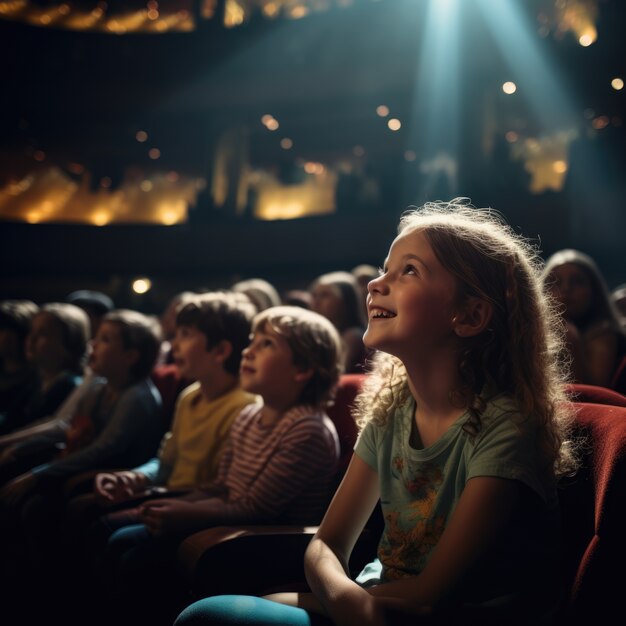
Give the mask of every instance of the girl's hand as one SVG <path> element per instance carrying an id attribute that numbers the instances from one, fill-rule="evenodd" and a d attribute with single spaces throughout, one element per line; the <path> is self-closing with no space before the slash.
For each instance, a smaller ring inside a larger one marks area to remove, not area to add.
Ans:
<path id="1" fill-rule="evenodd" d="M 396 626 L 396 621 L 385 621 L 385 605 L 381 598 L 375 598 L 360 588 L 355 588 L 355 594 L 343 594 L 341 601 L 342 610 L 340 615 L 335 615 L 333 623 L 343 626 L 352 626 L 357 623 L 361 626 Z M 264 596 L 265 599 L 287 605 L 304 609 L 308 612 L 330 617 L 324 607 L 312 593 L 297 592 L 282 592 Z"/>
<path id="2" fill-rule="evenodd" d="M 163 499 L 161 500 L 153 500 L 143 505 L 140 510 L 140 517 L 150 533 L 156 537 L 168 534 L 187 531 L 193 526 L 193 522 L 197 517 L 197 505 L 192 502 L 179 499 Z"/>
<path id="3" fill-rule="evenodd" d="M 333 617 L 335 623 L 341 626 L 352 626 L 357 623 L 360 626 L 396 626 L 397 622 L 387 620 L 386 606 L 385 601 L 381 598 L 377 598 L 364 591 L 361 593 L 355 594 L 348 597 L 343 596 L 340 608 Z"/>
<path id="4" fill-rule="evenodd" d="M 377 619 L 382 619 L 381 624 L 387 624 L 395 626 L 413 626 L 417 623 L 421 623 L 418 618 L 431 615 L 432 611 L 426 607 L 415 607 L 407 600 L 402 598 L 384 597 L 378 597 L 374 596 L 376 607 L 375 612 Z"/>

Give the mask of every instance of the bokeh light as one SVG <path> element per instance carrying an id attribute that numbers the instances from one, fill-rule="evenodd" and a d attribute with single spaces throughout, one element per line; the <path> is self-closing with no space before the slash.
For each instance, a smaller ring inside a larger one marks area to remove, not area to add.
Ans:
<path id="1" fill-rule="evenodd" d="M 137 294 L 141 295 L 146 293 L 152 288 L 152 283 L 150 279 L 145 277 L 135 279 L 132 283 L 132 290 Z"/>
<path id="2" fill-rule="evenodd" d="M 502 84 L 502 90 L 505 94 L 510 95 L 516 92 L 517 91 L 517 87 L 515 83 L 511 81 L 508 81 Z"/>

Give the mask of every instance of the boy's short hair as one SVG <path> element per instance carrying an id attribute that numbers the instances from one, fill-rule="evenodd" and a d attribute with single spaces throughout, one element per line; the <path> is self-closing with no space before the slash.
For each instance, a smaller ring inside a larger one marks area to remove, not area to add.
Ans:
<path id="1" fill-rule="evenodd" d="M 249 342 L 252 319 L 256 312 L 255 306 L 242 294 L 227 292 L 213 292 L 197 295 L 189 300 L 178 312 L 176 320 L 176 326 L 194 327 L 206 336 L 207 340 L 206 346 L 209 350 L 221 341 L 228 341 L 232 347 L 231 354 L 224 363 L 224 370 L 233 375 L 238 375 L 242 352 Z"/>
<path id="2" fill-rule="evenodd" d="M 149 376 L 153 369 L 160 349 L 161 339 L 160 325 L 157 319 L 143 314 L 135 310 L 123 309 L 116 309 L 106 314 L 101 322 L 108 322 L 116 324 L 120 330 L 120 334 L 125 350 L 134 349 L 138 351 L 139 357 L 132 367 L 130 373 L 134 381 L 139 381 Z"/>
<path id="3" fill-rule="evenodd" d="M 16 333 L 20 341 L 24 341 L 30 330 L 31 323 L 32 319 L 39 309 L 38 305 L 30 300 L 18 299 L 4 300 L 0 302 L 0 329 L 7 329 Z"/>
<path id="4" fill-rule="evenodd" d="M 38 313 L 46 313 L 52 315 L 60 325 L 62 329 L 62 337 L 64 345 L 69 355 L 69 362 L 64 365 L 70 369 L 77 372 L 82 373 L 83 366 L 86 353 L 87 345 L 91 335 L 90 321 L 86 312 L 79 307 L 69 303 L 59 302 L 45 303 L 40 309 Z"/>
<path id="5" fill-rule="evenodd" d="M 332 402 L 339 377 L 342 372 L 341 359 L 341 341 L 338 331 L 328 319 L 313 311 L 296 306 L 276 306 L 261 312 L 253 319 L 253 331 L 262 330 L 267 326 L 280 335 L 285 338 L 292 351 L 294 365 L 305 370 L 311 368 L 314 372 L 301 394 L 300 402 L 317 406 L 326 406 Z"/>

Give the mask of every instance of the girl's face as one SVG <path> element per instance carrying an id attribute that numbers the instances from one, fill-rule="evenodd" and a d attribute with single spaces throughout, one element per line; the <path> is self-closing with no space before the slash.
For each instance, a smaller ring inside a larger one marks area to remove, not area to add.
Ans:
<path id="1" fill-rule="evenodd" d="M 118 377 L 129 373 L 135 351 L 127 349 L 124 344 L 119 326 L 116 323 L 104 321 L 101 324 L 94 338 L 91 342 L 91 351 L 89 359 L 89 363 L 94 373 L 105 378 Z"/>
<path id="2" fill-rule="evenodd" d="M 62 324 L 51 314 L 44 311 L 35 315 L 32 321 L 30 331 L 26 339 L 25 350 L 27 359 L 38 369 L 49 372 L 62 371 L 69 356 L 64 344 Z"/>
<path id="3" fill-rule="evenodd" d="M 317 284 L 312 290 L 312 310 L 325 317 L 334 324 L 337 328 L 341 329 L 345 315 L 344 312 L 344 303 L 338 287 L 330 284 Z"/>
<path id="4" fill-rule="evenodd" d="M 293 364 L 293 353 L 286 339 L 267 326 L 255 331 L 248 347 L 243 350 L 240 371 L 241 387 L 246 391 L 262 396 L 266 404 L 275 401 L 279 402 L 284 398 L 291 397 L 296 389 L 300 387 L 302 372 Z"/>
<path id="5" fill-rule="evenodd" d="M 172 344 L 174 360 L 182 377 L 191 380 L 203 380 L 212 375 L 215 366 L 214 350 L 207 348 L 207 336 L 194 326 L 178 326 Z"/>
<path id="6" fill-rule="evenodd" d="M 438 350 L 448 348 L 457 340 L 453 328 L 453 320 L 456 309 L 456 280 L 439 262 L 423 232 L 416 230 L 397 237 L 393 242 L 381 276 L 371 281 L 368 286 L 368 326 L 364 336 L 365 345 L 397 356 L 406 364 L 407 360 L 432 355 Z"/>
<path id="7" fill-rule="evenodd" d="M 550 273 L 549 289 L 554 297 L 565 307 L 564 314 L 566 318 L 574 322 L 584 317 L 592 306 L 593 292 L 591 282 L 585 269 L 574 263 L 566 263 L 554 268 Z"/>

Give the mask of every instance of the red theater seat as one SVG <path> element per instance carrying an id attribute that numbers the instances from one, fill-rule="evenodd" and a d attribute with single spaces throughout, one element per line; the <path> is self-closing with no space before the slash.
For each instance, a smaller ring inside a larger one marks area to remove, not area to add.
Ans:
<path id="1" fill-rule="evenodd" d="M 578 383 L 568 385 L 568 393 L 572 400 L 576 402 L 587 402 L 601 404 L 605 404 L 617 406 L 626 406 L 626 397 L 614 390 L 604 387 Z"/>

